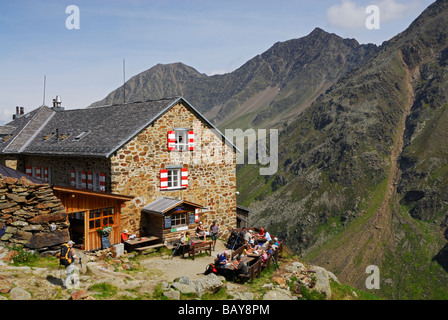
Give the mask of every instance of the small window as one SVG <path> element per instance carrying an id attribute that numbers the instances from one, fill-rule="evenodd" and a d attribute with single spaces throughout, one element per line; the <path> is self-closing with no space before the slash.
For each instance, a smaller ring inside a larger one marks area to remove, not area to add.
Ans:
<path id="1" fill-rule="evenodd" d="M 83 131 L 82 133 L 75 137 L 73 141 L 77 141 L 76 142 L 81 140 L 83 138 L 88 134 L 91 132 L 89 131 Z"/>
<path id="2" fill-rule="evenodd" d="M 180 168 L 178 169 L 168 169 L 168 188 L 180 188 L 181 186 L 181 170 Z"/>
<path id="3" fill-rule="evenodd" d="M 113 226 L 114 224 L 114 209 L 111 207 L 107 208 L 106 208 L 91 210 L 89 212 L 89 228 L 90 230 L 99 228 L 107 224 Z"/>
<path id="4" fill-rule="evenodd" d="M 183 151 L 188 150 L 188 130 L 184 129 L 176 129 L 175 132 L 175 150 L 178 151 Z"/>
<path id="5" fill-rule="evenodd" d="M 186 225 L 187 220 L 186 219 L 186 213 L 177 213 L 171 215 L 171 226 L 174 227 L 178 227 L 184 225 Z"/>

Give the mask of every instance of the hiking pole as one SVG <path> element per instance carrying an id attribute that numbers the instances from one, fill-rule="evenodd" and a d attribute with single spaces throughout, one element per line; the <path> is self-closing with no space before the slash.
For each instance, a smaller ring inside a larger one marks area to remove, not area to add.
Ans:
<path id="1" fill-rule="evenodd" d="M 180 241 L 179 243 L 175 249 L 174 248 L 173 252 L 171 256 L 171 259 L 173 259 L 174 255 L 180 247 L 182 243 Z"/>
<path id="2" fill-rule="evenodd" d="M 273 262 L 277 269 L 279 269 L 279 267 L 273 255 L 271 257 Z"/>
<path id="3" fill-rule="evenodd" d="M 237 237 L 234 242 L 231 250 L 233 251 L 235 246 L 238 241 L 239 237 L 239 233 L 237 236 Z"/>

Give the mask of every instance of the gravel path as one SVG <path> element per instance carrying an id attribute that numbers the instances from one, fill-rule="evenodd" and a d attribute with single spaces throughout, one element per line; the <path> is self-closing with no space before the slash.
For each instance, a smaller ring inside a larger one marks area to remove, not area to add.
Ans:
<path id="1" fill-rule="evenodd" d="M 189 259 L 184 259 L 179 256 L 172 257 L 174 259 L 167 258 L 163 259 L 157 258 L 145 259 L 140 261 L 141 265 L 151 270 L 160 275 L 160 280 L 165 280 L 169 282 L 173 282 L 173 280 L 182 276 L 186 276 L 193 280 L 203 277 L 203 273 L 208 265 L 214 261 L 218 254 L 225 250 L 225 242 L 218 240 L 214 251 L 212 251 L 212 256 L 208 256 L 195 257 L 195 260 Z M 187 253 L 184 257 L 188 257 Z"/>

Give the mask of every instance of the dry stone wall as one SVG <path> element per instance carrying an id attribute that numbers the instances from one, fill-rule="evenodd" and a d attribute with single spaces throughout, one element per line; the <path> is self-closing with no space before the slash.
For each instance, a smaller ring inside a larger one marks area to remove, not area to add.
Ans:
<path id="1" fill-rule="evenodd" d="M 65 209 L 62 203 L 53 193 L 53 191 L 48 184 L 35 184 L 24 178 L 19 179 L 0 176 L 0 242 L 10 245 L 22 245 L 30 249 L 35 249 L 39 251 L 43 251 L 55 249 L 69 240 L 69 236 L 67 216 Z"/>

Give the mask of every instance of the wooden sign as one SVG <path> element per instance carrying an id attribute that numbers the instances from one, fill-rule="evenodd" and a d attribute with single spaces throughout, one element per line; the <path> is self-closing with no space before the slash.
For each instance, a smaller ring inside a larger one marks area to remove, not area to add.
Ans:
<path id="1" fill-rule="evenodd" d="M 171 216 L 168 215 L 164 217 L 164 228 L 166 229 L 170 229 L 171 227 Z"/>
<path id="2" fill-rule="evenodd" d="M 110 241 L 109 236 L 104 236 L 102 237 L 101 238 L 102 248 L 105 249 L 110 247 Z"/>

